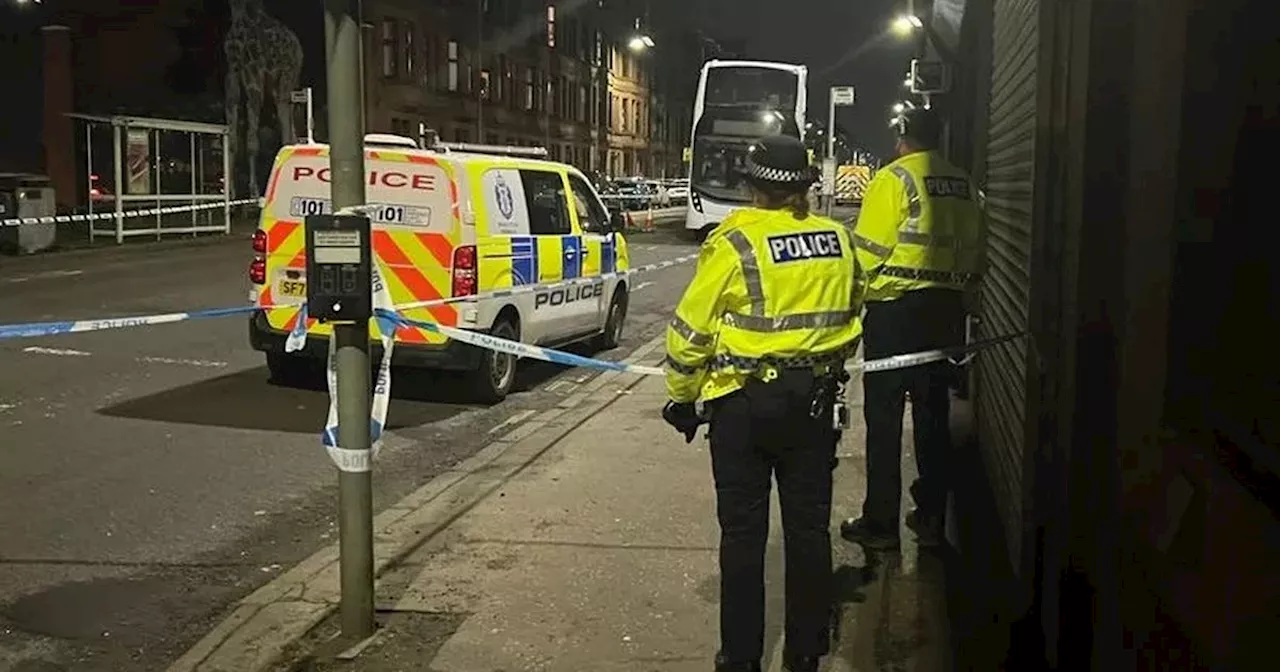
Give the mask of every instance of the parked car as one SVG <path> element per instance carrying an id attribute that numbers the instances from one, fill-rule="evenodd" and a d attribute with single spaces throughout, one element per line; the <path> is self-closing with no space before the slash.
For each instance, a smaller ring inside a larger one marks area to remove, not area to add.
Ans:
<path id="1" fill-rule="evenodd" d="M 687 203 L 690 193 L 689 183 L 687 179 L 669 181 L 667 188 L 667 193 L 669 201 L 671 205 L 683 205 Z"/>
<path id="2" fill-rule="evenodd" d="M 651 203 L 657 195 L 656 189 L 646 181 L 639 179 L 622 179 L 614 181 L 615 193 L 621 198 L 617 200 L 625 210 L 641 210 L 649 208 Z"/>

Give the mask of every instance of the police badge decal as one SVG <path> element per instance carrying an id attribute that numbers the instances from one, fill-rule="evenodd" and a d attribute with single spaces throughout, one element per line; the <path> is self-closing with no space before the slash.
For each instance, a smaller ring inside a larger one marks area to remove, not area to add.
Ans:
<path id="1" fill-rule="evenodd" d="M 496 178 L 494 189 L 494 194 L 497 206 L 504 219 L 510 220 L 514 213 L 514 199 L 512 191 L 500 174 Z"/>

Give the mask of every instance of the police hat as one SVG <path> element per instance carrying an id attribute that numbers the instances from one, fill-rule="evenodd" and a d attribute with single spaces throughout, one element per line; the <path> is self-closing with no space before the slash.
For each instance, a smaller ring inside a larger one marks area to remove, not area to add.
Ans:
<path id="1" fill-rule="evenodd" d="M 746 157 L 744 174 L 750 182 L 764 186 L 768 185 L 802 187 L 806 187 L 814 182 L 816 176 L 809 160 L 807 149 L 800 140 L 781 134 L 762 138 L 751 146 Z"/>
<path id="2" fill-rule="evenodd" d="M 932 148 L 938 147 L 941 143 L 942 135 L 942 124 L 940 118 L 930 109 L 916 107 L 903 111 L 896 119 L 895 128 L 899 137 L 910 140 L 923 147 Z"/>

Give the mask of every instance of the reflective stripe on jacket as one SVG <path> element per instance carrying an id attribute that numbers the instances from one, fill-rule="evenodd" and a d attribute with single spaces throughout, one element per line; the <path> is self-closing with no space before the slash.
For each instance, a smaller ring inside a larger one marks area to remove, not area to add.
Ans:
<path id="1" fill-rule="evenodd" d="M 852 355 L 861 331 L 860 314 L 864 285 L 848 228 L 832 220 L 814 215 L 798 220 L 790 211 L 747 208 L 732 213 L 714 230 L 703 245 L 694 276 L 680 302 L 667 332 L 667 385 L 670 398 L 680 402 L 715 399 L 739 389 L 750 374 L 769 380 L 778 368 L 831 366 Z"/>
<path id="2" fill-rule="evenodd" d="M 905 292 L 932 287 L 962 289 L 980 276 L 983 256 L 982 221 L 971 180 L 964 172 L 934 152 L 916 152 L 902 157 L 880 170 L 867 188 L 854 232 L 858 258 L 868 277 L 867 301 L 894 300 Z"/>

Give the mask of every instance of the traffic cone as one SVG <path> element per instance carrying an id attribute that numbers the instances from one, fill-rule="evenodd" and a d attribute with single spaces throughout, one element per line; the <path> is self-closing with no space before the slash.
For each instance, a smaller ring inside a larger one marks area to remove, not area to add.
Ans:
<path id="1" fill-rule="evenodd" d="M 634 230 L 635 226 L 634 220 L 631 211 L 625 211 L 626 217 L 626 230 Z"/>
<path id="2" fill-rule="evenodd" d="M 653 211 L 651 207 L 650 209 L 646 211 L 646 216 L 644 224 L 644 231 L 649 232 L 654 231 L 654 220 Z"/>

